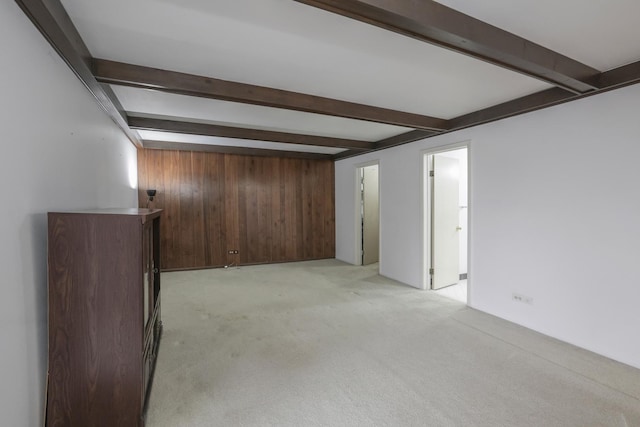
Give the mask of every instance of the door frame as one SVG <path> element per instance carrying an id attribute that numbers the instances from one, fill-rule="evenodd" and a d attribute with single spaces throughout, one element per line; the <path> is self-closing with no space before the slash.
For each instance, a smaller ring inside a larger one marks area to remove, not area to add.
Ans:
<path id="1" fill-rule="evenodd" d="M 381 240 L 382 222 L 380 217 L 381 209 L 381 190 L 380 186 L 381 180 L 381 174 L 380 159 L 373 160 L 356 164 L 354 170 L 355 202 L 355 216 L 354 220 L 355 226 L 355 252 L 354 257 L 356 266 L 362 266 L 362 218 L 361 209 L 362 203 L 361 180 L 361 170 L 366 167 L 378 165 L 378 211 L 379 221 L 378 225 L 379 233 L 379 262 L 381 262 L 381 258 L 380 256 L 382 244 Z"/>
<path id="2" fill-rule="evenodd" d="M 423 243 L 422 270 L 422 289 L 426 290 L 430 288 L 430 279 L 429 270 L 431 267 L 431 240 L 432 236 L 431 227 L 431 205 L 432 189 L 429 180 L 429 169 L 428 160 L 429 156 L 459 149 L 467 148 L 467 225 L 467 274 L 467 305 L 471 306 L 472 298 L 471 298 L 472 262 L 472 217 L 473 213 L 472 206 L 473 193 L 472 170 L 472 145 L 470 140 L 460 142 L 433 147 L 421 151 L 421 177 L 420 182 L 421 186 L 422 226 Z"/>

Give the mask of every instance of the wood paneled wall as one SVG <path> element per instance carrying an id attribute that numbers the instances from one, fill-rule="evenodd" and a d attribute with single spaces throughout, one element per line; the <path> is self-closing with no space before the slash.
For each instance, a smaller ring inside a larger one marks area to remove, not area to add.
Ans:
<path id="1" fill-rule="evenodd" d="M 244 156 L 214 153 L 159 150 L 138 150 L 139 200 L 140 208 L 147 205 L 146 189 L 156 189 L 157 193 L 150 207 L 164 209 L 161 222 L 161 253 L 162 269 L 181 269 L 278 262 L 331 258 L 335 256 L 334 189 L 334 166 L 333 161 Z M 239 250 L 238 255 L 228 254 L 228 250 Z"/>

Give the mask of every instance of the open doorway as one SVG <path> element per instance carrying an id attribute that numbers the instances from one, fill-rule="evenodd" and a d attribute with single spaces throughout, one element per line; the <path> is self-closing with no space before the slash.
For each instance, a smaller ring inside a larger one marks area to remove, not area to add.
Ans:
<path id="1" fill-rule="evenodd" d="M 356 257 L 360 265 L 369 265 L 379 263 L 379 257 L 380 241 L 379 234 L 380 227 L 379 214 L 379 164 L 376 162 L 370 164 L 362 165 L 357 168 L 358 201 L 357 218 L 357 244 L 358 252 Z"/>
<path id="2" fill-rule="evenodd" d="M 468 147 L 464 147 L 426 153 L 424 158 L 425 218 L 425 288 L 433 290 L 445 296 L 467 303 L 468 281 L 467 261 L 468 247 Z"/>

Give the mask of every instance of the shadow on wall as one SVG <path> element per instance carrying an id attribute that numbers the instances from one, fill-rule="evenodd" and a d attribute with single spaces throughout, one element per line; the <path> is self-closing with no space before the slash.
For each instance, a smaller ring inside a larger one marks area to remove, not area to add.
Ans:
<path id="1" fill-rule="evenodd" d="M 28 370 L 26 374 L 26 380 L 32 387 L 21 388 L 27 393 L 31 390 L 35 390 L 39 395 L 24 396 L 25 401 L 29 402 L 33 410 L 30 415 L 29 425 L 42 425 L 46 373 L 47 369 L 47 250 L 47 215 L 43 213 L 27 215 L 19 231 L 20 251 L 22 263 L 22 275 L 24 312 L 26 328 L 25 344 Z"/>

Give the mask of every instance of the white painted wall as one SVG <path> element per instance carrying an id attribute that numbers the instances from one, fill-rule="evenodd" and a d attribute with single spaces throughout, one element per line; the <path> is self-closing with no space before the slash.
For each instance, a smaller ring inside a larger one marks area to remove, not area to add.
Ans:
<path id="1" fill-rule="evenodd" d="M 469 158 L 471 181 L 469 202 L 471 219 L 469 273 L 471 306 L 636 367 L 640 368 L 640 342 L 637 338 L 637 329 L 640 324 L 640 288 L 636 268 L 640 254 L 640 199 L 638 195 L 640 147 L 640 84 L 578 101 L 379 152 L 340 161 L 336 163 L 336 188 L 337 258 L 353 263 L 352 219 L 355 214 L 351 186 L 345 184 L 356 163 L 379 158 L 381 183 L 381 274 L 416 287 L 421 287 L 422 258 L 421 205 L 421 150 L 470 140 Z M 533 305 L 514 302 L 511 298 L 514 291 L 533 298 Z"/>
<path id="2" fill-rule="evenodd" d="M 55 210 L 117 206 L 136 207 L 136 149 L 99 107 L 91 95 L 51 48 L 14 2 L 0 2 L 0 50 L 2 54 L 0 88 L 0 192 L 2 199 L 0 214 L 0 264 L 2 297 L 0 301 L 0 404 L 1 424 L 8 426 L 41 426 L 47 353 L 46 294 L 46 211 Z"/>

